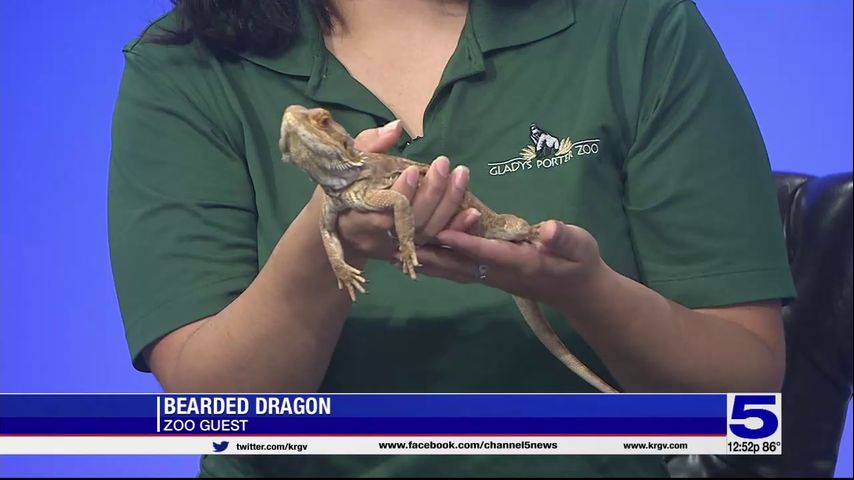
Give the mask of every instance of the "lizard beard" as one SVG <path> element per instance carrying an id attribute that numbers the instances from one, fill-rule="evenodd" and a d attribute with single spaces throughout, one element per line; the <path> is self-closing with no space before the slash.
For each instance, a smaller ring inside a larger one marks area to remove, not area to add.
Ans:
<path id="1" fill-rule="evenodd" d="M 353 165 L 337 162 L 334 169 L 330 169 L 323 167 L 318 170 L 309 171 L 309 174 L 315 182 L 323 187 L 326 191 L 339 191 L 351 185 L 359 176 L 361 171 L 361 167 Z"/>

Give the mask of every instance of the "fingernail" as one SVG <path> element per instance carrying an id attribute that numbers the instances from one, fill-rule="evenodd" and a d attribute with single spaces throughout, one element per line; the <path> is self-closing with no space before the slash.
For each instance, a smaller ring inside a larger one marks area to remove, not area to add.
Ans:
<path id="1" fill-rule="evenodd" d="M 411 168 L 406 172 L 407 176 L 406 180 L 407 184 L 411 187 L 417 187 L 420 175 L 417 169 Z"/>
<path id="2" fill-rule="evenodd" d="M 449 175 L 449 169 L 450 167 L 448 158 L 444 156 L 440 156 L 432 163 L 435 165 L 438 172 L 443 178 L 447 178 Z"/>
<path id="3" fill-rule="evenodd" d="M 459 189 L 465 189 L 467 185 L 469 178 L 469 171 L 468 167 L 464 166 L 457 166 L 455 170 L 454 186 Z"/>
<path id="4" fill-rule="evenodd" d="M 472 208 L 469 209 L 469 214 L 472 218 L 477 219 L 481 217 L 483 215 L 482 214 L 479 210 Z"/>
<path id="5" fill-rule="evenodd" d="M 554 233 L 554 235 L 548 240 L 549 246 L 554 246 L 558 244 L 560 240 L 563 235 L 563 230 L 564 224 L 559 221 L 555 221 L 556 226 Z"/>
<path id="6" fill-rule="evenodd" d="M 390 122 L 383 126 L 379 130 L 379 135 L 386 135 L 395 131 L 396 131 L 400 124 L 400 120 L 397 119 Z"/>

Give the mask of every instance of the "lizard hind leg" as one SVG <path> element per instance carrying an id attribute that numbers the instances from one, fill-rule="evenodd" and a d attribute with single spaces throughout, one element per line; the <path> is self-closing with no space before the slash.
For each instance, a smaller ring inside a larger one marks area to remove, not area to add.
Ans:
<path id="1" fill-rule="evenodd" d="M 338 211 L 328 198 L 324 198 L 320 226 L 321 237 L 330 265 L 337 280 L 339 290 L 346 289 L 352 302 L 356 301 L 356 291 L 367 293 L 363 285 L 366 281 L 360 270 L 350 265 L 346 261 L 343 248 L 337 234 L 336 228 L 338 215 Z"/>
<path id="2" fill-rule="evenodd" d="M 337 280 L 339 290 L 346 289 L 352 301 L 356 302 L 356 290 L 364 294 L 366 291 L 363 285 L 366 281 L 360 270 L 350 265 L 344 260 L 343 251 L 337 236 L 325 230 L 321 230 L 322 237 L 333 272 Z"/>

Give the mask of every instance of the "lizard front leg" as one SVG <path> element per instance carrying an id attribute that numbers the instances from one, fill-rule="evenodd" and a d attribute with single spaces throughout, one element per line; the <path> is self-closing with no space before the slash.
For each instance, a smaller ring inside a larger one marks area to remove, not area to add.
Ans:
<path id="1" fill-rule="evenodd" d="M 352 301 L 356 300 L 355 289 L 365 294 L 365 290 L 362 285 L 366 280 L 361 275 L 361 271 L 346 263 L 343 248 L 337 234 L 337 226 L 338 210 L 333 207 L 328 197 L 324 197 L 321 219 L 321 238 L 329 261 L 338 282 L 338 289 L 346 288 Z"/>
<path id="2" fill-rule="evenodd" d="M 365 209 L 377 211 L 393 208 L 395 228 L 398 239 L 402 270 L 412 278 L 416 278 L 415 266 L 419 266 L 415 249 L 414 236 L 414 221 L 410 202 L 406 196 L 393 190 L 376 190 L 365 193 L 363 200 Z"/>

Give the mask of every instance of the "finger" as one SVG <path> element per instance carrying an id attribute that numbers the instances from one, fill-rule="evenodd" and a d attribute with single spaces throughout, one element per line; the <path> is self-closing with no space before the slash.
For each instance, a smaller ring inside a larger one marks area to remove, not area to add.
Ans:
<path id="1" fill-rule="evenodd" d="M 404 170 L 392 186 L 391 189 L 403 194 L 412 202 L 418 188 L 420 180 L 420 173 L 418 167 L 410 166 Z"/>
<path id="2" fill-rule="evenodd" d="M 477 223 L 480 219 L 482 215 L 479 211 L 473 208 L 470 208 L 457 213 L 446 228 L 448 230 L 452 230 L 464 232 L 470 231 Z"/>
<path id="3" fill-rule="evenodd" d="M 510 242 L 482 238 L 458 231 L 444 230 L 437 235 L 439 241 L 461 254 L 472 259 L 476 262 L 494 265 L 513 266 L 524 261 L 524 257 L 529 257 L 533 250 Z"/>
<path id="4" fill-rule="evenodd" d="M 519 291 L 520 277 L 516 270 L 503 268 L 493 264 L 475 262 L 471 259 L 456 252 L 434 247 L 421 247 L 416 251 L 423 266 L 418 270 L 426 275 L 443 278 L 460 283 L 478 283 L 508 291 Z M 486 276 L 482 278 L 481 269 L 483 265 L 489 266 Z"/>
<path id="5" fill-rule="evenodd" d="M 444 194 L 430 217 L 427 221 L 422 230 L 423 235 L 428 238 L 432 238 L 440 231 L 445 229 L 457 212 L 458 212 L 469 183 L 470 172 L 468 168 L 464 166 L 458 166 L 451 174 L 449 182 Z"/>
<path id="6" fill-rule="evenodd" d="M 447 157 L 443 156 L 439 156 L 431 165 L 416 192 L 412 202 L 413 208 L 413 216 L 415 223 L 416 230 L 421 231 L 431 216 L 444 195 L 448 183 L 448 179 L 450 172 L 450 163 Z"/>
<path id="7" fill-rule="evenodd" d="M 479 222 L 482 216 L 481 212 L 474 208 L 468 208 L 457 213 L 445 229 L 463 232 L 471 232 Z M 446 245 L 443 245 L 435 236 L 422 243 L 424 244 L 435 245 L 444 248 L 450 248 Z"/>
<path id="8" fill-rule="evenodd" d="M 564 260 L 540 253 L 537 248 L 529 244 L 519 244 L 501 240 L 487 239 L 457 231 L 445 230 L 436 235 L 438 240 L 455 252 L 469 258 L 478 264 L 485 264 L 496 269 L 514 272 L 515 277 L 528 277 L 544 275 L 553 276 L 569 263 Z M 499 279 L 493 278 L 492 284 L 499 285 Z"/>
<path id="9" fill-rule="evenodd" d="M 540 223 L 538 231 L 539 235 L 538 240 L 539 250 L 543 253 L 553 254 L 563 256 L 558 252 L 565 246 L 564 241 L 562 238 L 562 226 L 560 222 L 554 220 L 551 220 Z"/>
<path id="10" fill-rule="evenodd" d="M 352 209 L 338 216 L 338 230 L 343 242 L 361 254 L 366 254 L 373 258 L 390 259 L 397 249 L 397 244 L 394 239 L 389 236 L 389 232 L 393 231 L 394 223 L 390 213 L 382 212 L 359 212 Z"/>
<path id="11" fill-rule="evenodd" d="M 419 260 L 422 265 L 419 269 L 419 272 L 431 276 L 447 279 L 461 283 L 472 283 L 479 280 L 477 273 L 478 271 L 478 265 L 474 262 L 468 259 L 463 256 L 447 250 L 436 247 L 418 247 L 417 252 Z"/>
<path id="12" fill-rule="evenodd" d="M 399 138 L 402 132 L 402 128 L 400 120 L 394 120 L 379 128 L 368 129 L 360 132 L 354 140 L 354 145 L 356 149 L 369 152 L 383 152 L 393 147 Z"/>
<path id="13" fill-rule="evenodd" d="M 587 258 L 591 254 L 590 250 L 595 247 L 595 241 L 589 233 L 580 227 L 573 225 L 568 225 L 555 220 L 552 220 L 542 223 L 539 230 L 539 238 L 548 253 L 573 261 L 581 261 Z"/>

